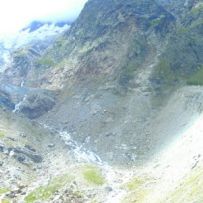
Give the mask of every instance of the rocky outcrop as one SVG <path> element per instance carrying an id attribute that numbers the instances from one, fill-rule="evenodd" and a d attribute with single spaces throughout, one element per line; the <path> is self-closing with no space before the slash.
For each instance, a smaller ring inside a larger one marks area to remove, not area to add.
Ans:
<path id="1" fill-rule="evenodd" d="M 15 105 L 11 100 L 10 101 L 9 94 L 8 96 L 5 92 L 1 92 L 0 90 L 0 106 L 3 107 L 9 108 L 10 110 L 14 109 Z"/>
<path id="2" fill-rule="evenodd" d="M 0 105 L 4 106 L 4 107 L 8 108 L 14 112 L 22 113 L 23 114 L 27 117 L 31 119 L 33 119 L 39 117 L 48 111 L 52 109 L 55 104 L 55 93 L 45 90 L 30 88 L 14 86 L 14 85 L 1 84 L 0 87 Z"/>
<path id="3" fill-rule="evenodd" d="M 12 147 L 7 147 L 3 144 L 0 143 L 0 152 L 3 153 L 4 153 L 10 156 L 15 158 L 18 161 L 23 164 L 24 164 L 28 161 L 30 160 L 35 163 L 41 163 L 43 159 L 42 157 L 32 150 L 27 149 L 29 148 Z"/>
<path id="4" fill-rule="evenodd" d="M 41 116 L 45 113 L 52 109 L 55 104 L 55 99 L 46 94 L 40 93 L 30 93 L 30 94 L 25 96 L 24 98 L 20 103 L 16 104 L 14 111 L 17 112 L 24 114 L 27 117 L 31 119 L 37 118 Z"/>

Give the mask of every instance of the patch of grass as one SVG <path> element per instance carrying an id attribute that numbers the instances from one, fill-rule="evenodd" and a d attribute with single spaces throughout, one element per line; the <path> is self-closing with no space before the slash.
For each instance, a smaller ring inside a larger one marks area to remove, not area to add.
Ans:
<path id="1" fill-rule="evenodd" d="M 121 74 L 119 80 L 119 84 L 123 86 L 127 86 L 130 80 L 133 79 L 135 70 L 136 70 L 137 66 L 134 64 L 127 64 L 126 67 L 125 66 L 121 72 Z"/>
<path id="2" fill-rule="evenodd" d="M 150 26 L 155 27 L 159 25 L 165 17 L 166 16 L 162 15 L 158 18 L 154 19 L 150 22 Z"/>
<path id="3" fill-rule="evenodd" d="M 194 21 L 189 28 L 192 29 L 194 29 L 198 27 L 202 27 L 203 23 L 203 19 L 199 19 L 199 20 Z M 199 40 L 198 38 L 196 41 Z M 200 38 L 200 40 L 201 40 L 201 39 Z"/>
<path id="4" fill-rule="evenodd" d="M 72 180 L 72 177 L 71 177 L 67 175 L 62 175 L 64 176 L 57 177 L 51 181 L 48 185 L 37 188 L 32 192 L 25 197 L 25 202 L 28 203 L 32 203 L 38 200 L 42 201 L 40 202 L 50 199 L 53 195 L 53 194 L 62 188 Z"/>
<path id="5" fill-rule="evenodd" d="M 54 59 L 50 59 L 52 58 L 48 56 L 43 56 L 45 57 L 42 57 L 37 60 L 37 64 L 47 67 L 53 66 L 55 64 L 53 60 Z"/>
<path id="6" fill-rule="evenodd" d="M 8 199 L 3 199 L 2 198 L 1 203 L 10 203 L 12 202 Z"/>
<path id="7" fill-rule="evenodd" d="M 144 201 L 147 196 L 148 196 L 150 191 L 146 189 L 141 189 L 139 190 L 131 192 L 128 196 L 127 196 L 123 199 L 121 203 L 142 203 L 146 201 Z"/>
<path id="8" fill-rule="evenodd" d="M 195 7 L 192 8 L 191 12 L 193 15 L 198 14 L 203 11 L 203 3 L 200 3 L 199 6 Z"/>
<path id="9" fill-rule="evenodd" d="M 0 188 L 0 195 L 1 195 L 6 193 L 10 191 L 6 188 Z"/>
<path id="10" fill-rule="evenodd" d="M 125 185 L 127 189 L 133 191 L 131 190 L 135 190 L 140 187 L 141 187 L 145 184 L 147 180 L 145 178 L 135 177 L 134 179 L 129 182 Z"/>
<path id="11" fill-rule="evenodd" d="M 171 83 L 170 82 L 175 80 L 176 78 L 175 74 L 172 70 L 170 65 L 166 60 L 162 59 L 159 63 L 154 74 L 157 76 L 167 84 L 167 83 Z"/>
<path id="12" fill-rule="evenodd" d="M 187 81 L 187 84 L 190 85 L 198 85 L 202 86 L 203 84 L 203 66 L 201 66 L 196 73 L 195 72 L 192 76 L 191 75 Z"/>
<path id="13" fill-rule="evenodd" d="M 85 180 L 89 183 L 96 185 L 103 185 L 105 183 L 105 179 L 102 174 L 100 170 L 97 168 L 93 166 L 86 166 L 83 172 L 83 176 Z"/>
<path id="14" fill-rule="evenodd" d="M 153 179 L 147 176 L 142 176 L 144 177 L 135 177 L 123 186 L 123 188 L 128 190 L 129 193 L 128 194 L 123 200 L 122 202 L 125 203 L 135 203 L 133 202 L 139 203 L 144 202 L 145 198 L 149 195 L 151 188 L 152 187 L 147 185 L 149 184 L 150 182 L 151 184 Z"/>
<path id="15" fill-rule="evenodd" d="M 186 177 L 184 179 L 180 184 L 173 192 L 169 194 L 167 199 L 163 201 L 163 203 L 170 202 L 180 203 L 187 202 L 203 202 L 203 168 L 198 168 L 194 170 Z"/>
<path id="16" fill-rule="evenodd" d="M 4 138 L 5 136 L 5 132 L 0 130 L 0 139 Z"/>

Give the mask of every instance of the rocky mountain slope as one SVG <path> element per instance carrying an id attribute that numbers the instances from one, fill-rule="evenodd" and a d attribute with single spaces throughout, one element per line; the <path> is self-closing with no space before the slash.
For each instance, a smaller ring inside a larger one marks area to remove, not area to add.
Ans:
<path id="1" fill-rule="evenodd" d="M 202 166 L 201 132 L 203 101 L 203 65 L 202 14 L 203 2 L 199 0 L 163 0 L 89 0 L 77 20 L 71 25 L 70 29 L 63 29 L 52 37 L 43 34 L 51 27 L 42 27 L 26 34 L 27 39 L 33 39 L 33 36 L 44 36 L 39 40 L 16 40 L 20 44 L 9 51 L 9 59 L 7 63 L 2 62 L 0 78 L 0 103 L 1 109 L 0 132 L 0 157 L 2 161 L 0 171 L 1 178 L 0 195 L 5 201 L 30 202 L 144 202 L 171 202 L 202 202 L 203 181 Z"/>

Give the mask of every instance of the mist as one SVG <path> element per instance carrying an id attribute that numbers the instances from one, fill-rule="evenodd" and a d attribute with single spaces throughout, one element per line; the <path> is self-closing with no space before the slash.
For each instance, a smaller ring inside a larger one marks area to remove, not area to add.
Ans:
<path id="1" fill-rule="evenodd" d="M 21 29 L 31 22 L 35 20 L 56 22 L 59 21 L 72 21 L 76 19 L 84 6 L 87 0 L 15 0 L 17 1 L 10 0 L 0 1 L 0 35 L 5 34 L 11 34 Z"/>

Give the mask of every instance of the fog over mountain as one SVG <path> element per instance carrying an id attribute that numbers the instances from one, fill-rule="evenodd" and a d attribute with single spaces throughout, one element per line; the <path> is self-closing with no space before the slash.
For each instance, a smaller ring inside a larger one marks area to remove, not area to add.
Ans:
<path id="1" fill-rule="evenodd" d="M 79 14 L 87 0 L 42 0 L 44 1 L 36 0 L 21 0 L 15 1 L 10 0 L 6 1 L 0 1 L 0 35 L 2 35 L 14 33 L 28 24 L 33 20 L 50 21 L 56 22 L 57 21 L 73 21 Z"/>

